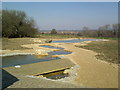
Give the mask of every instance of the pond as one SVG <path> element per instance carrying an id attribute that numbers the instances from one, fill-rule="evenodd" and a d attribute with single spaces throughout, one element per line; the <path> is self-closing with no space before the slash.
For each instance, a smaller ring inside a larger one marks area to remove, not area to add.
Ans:
<path id="1" fill-rule="evenodd" d="M 41 45 L 40 47 L 50 48 L 55 49 L 65 49 L 61 47 L 56 47 L 48 45 Z"/>
<path id="2" fill-rule="evenodd" d="M 60 40 L 52 41 L 52 43 L 77 43 L 85 41 L 96 41 L 98 39 L 73 39 L 69 40 Z"/>
<path id="3" fill-rule="evenodd" d="M 20 55 L 8 56 L 2 57 L 2 67 L 8 67 L 20 65 L 28 64 L 40 62 L 48 61 L 62 59 L 59 57 L 52 57 L 52 55 L 61 55 L 70 54 L 73 52 L 69 52 L 65 50 L 64 49 L 64 48 L 59 47 L 55 47 L 47 45 L 42 45 L 42 47 L 50 48 L 59 49 L 58 51 L 54 51 L 48 52 L 49 55 L 48 56 L 44 56 L 42 57 L 38 55 L 39 56 L 29 55 Z"/>
<path id="4" fill-rule="evenodd" d="M 59 57 L 46 56 L 39 58 L 35 57 L 37 56 L 29 55 L 16 55 L 14 56 L 7 56 L 2 58 L 2 67 L 7 67 L 19 65 L 29 64 L 34 63 L 48 61 L 60 59 Z"/>
<path id="5" fill-rule="evenodd" d="M 63 55 L 69 54 L 73 53 L 65 50 L 63 50 L 65 49 L 61 47 L 57 47 L 46 45 L 41 45 L 41 47 L 50 48 L 54 49 L 58 49 L 60 50 L 48 52 L 49 55 Z"/>
<path id="6" fill-rule="evenodd" d="M 73 53 L 62 49 L 57 51 L 48 52 L 49 55 L 64 55 Z"/>

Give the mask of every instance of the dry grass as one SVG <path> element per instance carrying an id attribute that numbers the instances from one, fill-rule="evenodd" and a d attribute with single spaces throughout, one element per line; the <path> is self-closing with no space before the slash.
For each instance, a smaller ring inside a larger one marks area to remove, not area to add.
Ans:
<path id="1" fill-rule="evenodd" d="M 96 41 L 98 42 L 95 41 L 84 46 L 82 46 L 76 45 L 76 47 L 84 48 L 85 49 L 92 50 L 98 53 L 98 55 L 96 55 L 97 58 L 102 60 L 114 63 L 118 64 L 119 62 L 120 64 L 120 61 L 118 61 L 118 41 L 116 40 L 112 40 L 108 41 L 98 41 L 100 42 Z"/>
<path id="2" fill-rule="evenodd" d="M 30 48 L 21 47 L 21 45 L 28 44 L 32 44 L 36 42 L 33 42 L 31 38 L 2 38 L 2 50 L 7 50 L 5 49 L 14 50 L 21 50 L 28 49 Z"/>
<path id="3" fill-rule="evenodd" d="M 79 36 L 75 35 L 65 35 L 53 34 L 54 35 L 50 34 L 42 34 L 41 33 L 40 38 L 44 38 L 55 39 L 60 39 L 73 38 L 81 38 Z"/>

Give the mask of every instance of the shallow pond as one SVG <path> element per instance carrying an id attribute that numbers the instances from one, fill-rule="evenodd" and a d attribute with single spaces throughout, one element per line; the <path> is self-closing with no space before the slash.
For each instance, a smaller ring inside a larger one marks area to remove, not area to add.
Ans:
<path id="1" fill-rule="evenodd" d="M 40 47 L 50 48 L 55 49 L 65 49 L 61 47 L 56 47 L 48 45 L 41 45 Z"/>
<path id="2" fill-rule="evenodd" d="M 21 65 L 34 63 L 48 61 L 60 59 L 62 58 L 56 57 L 52 57 L 52 55 L 60 55 L 71 54 L 72 52 L 65 51 L 64 48 L 59 47 L 55 47 L 47 45 L 43 45 L 43 47 L 51 48 L 58 49 L 60 50 L 58 51 L 52 51 L 47 53 L 50 55 L 46 56 L 42 56 L 44 57 L 39 56 L 29 55 L 20 55 L 10 56 L 2 57 L 2 67 L 7 67 Z"/>
<path id="3" fill-rule="evenodd" d="M 58 51 L 56 51 L 48 52 L 49 55 L 62 55 L 71 54 L 73 52 L 66 51 L 62 49 Z"/>
<path id="4" fill-rule="evenodd" d="M 14 56 L 7 56 L 2 58 L 2 67 L 7 67 L 19 65 L 29 64 L 34 63 L 48 61 L 60 59 L 59 57 L 44 56 L 45 57 L 37 58 L 36 56 L 30 55 L 16 55 Z"/>
<path id="5" fill-rule="evenodd" d="M 57 47 L 46 45 L 41 45 L 41 47 L 50 48 L 54 49 L 58 49 L 60 50 L 48 52 L 49 55 L 63 55 L 69 54 L 73 53 L 65 50 L 63 50 L 65 49 L 61 47 Z"/>
<path id="6" fill-rule="evenodd" d="M 73 39 L 69 40 L 60 40 L 52 41 L 52 43 L 76 43 L 86 41 L 96 41 L 98 39 Z"/>

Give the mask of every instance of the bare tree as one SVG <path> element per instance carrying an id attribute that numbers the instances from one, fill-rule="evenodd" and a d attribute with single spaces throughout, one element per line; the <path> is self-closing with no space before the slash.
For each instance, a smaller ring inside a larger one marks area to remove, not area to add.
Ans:
<path id="1" fill-rule="evenodd" d="M 118 24 L 113 24 L 112 27 L 113 31 L 113 35 L 116 36 L 117 36 L 118 30 Z"/>
<path id="2" fill-rule="evenodd" d="M 89 34 L 88 27 L 84 26 L 83 29 L 82 33 L 83 33 L 84 36 L 88 36 Z"/>
<path id="3" fill-rule="evenodd" d="M 110 25 L 108 24 L 104 26 L 104 30 L 110 30 Z"/>
<path id="4" fill-rule="evenodd" d="M 84 30 L 88 30 L 88 27 L 84 26 L 83 29 Z"/>

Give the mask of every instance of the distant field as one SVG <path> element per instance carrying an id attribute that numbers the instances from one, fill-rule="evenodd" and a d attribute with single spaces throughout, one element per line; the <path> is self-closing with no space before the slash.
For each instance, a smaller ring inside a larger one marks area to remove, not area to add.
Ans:
<path id="1" fill-rule="evenodd" d="M 89 45 L 83 46 L 79 46 L 77 45 L 76 47 L 82 48 L 90 50 L 92 50 L 98 53 L 98 55 L 96 55 L 97 58 L 102 60 L 114 63 L 118 64 L 119 63 L 120 65 L 120 61 L 118 61 L 118 41 L 116 40 L 111 40 L 109 41 L 101 41 L 97 42 L 95 41 L 91 43 L 87 44 Z"/>
<path id="2" fill-rule="evenodd" d="M 81 36 L 73 35 L 65 35 L 53 34 L 42 34 L 37 37 L 44 38 L 56 39 L 67 38 L 79 38 Z"/>

